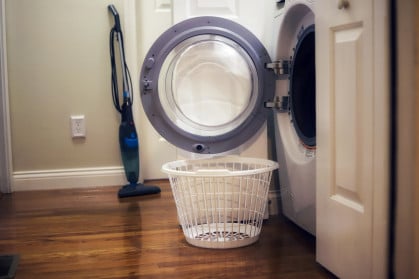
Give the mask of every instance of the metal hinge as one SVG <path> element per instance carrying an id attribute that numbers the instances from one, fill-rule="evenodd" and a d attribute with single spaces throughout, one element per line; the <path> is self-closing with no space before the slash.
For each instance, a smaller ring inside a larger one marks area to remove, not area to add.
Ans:
<path id="1" fill-rule="evenodd" d="M 289 72 L 289 68 L 290 62 L 287 60 L 280 60 L 270 63 L 266 64 L 266 68 L 274 70 L 279 80 L 280 79 L 284 79 L 288 78 Z"/>
<path id="2" fill-rule="evenodd" d="M 268 108 L 273 108 L 278 110 L 278 112 L 288 112 L 289 110 L 289 96 L 285 96 L 279 97 L 280 96 L 275 96 L 274 100 L 271 102 L 265 102 L 265 107 Z"/>

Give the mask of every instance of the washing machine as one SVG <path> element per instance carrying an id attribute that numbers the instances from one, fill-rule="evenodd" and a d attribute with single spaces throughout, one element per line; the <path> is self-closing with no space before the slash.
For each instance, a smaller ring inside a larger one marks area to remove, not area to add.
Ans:
<path id="1" fill-rule="evenodd" d="M 274 117 L 277 158 L 279 165 L 280 194 L 283 214 L 307 231 L 315 236 L 315 228 L 316 160 L 316 92 L 315 59 L 314 0 L 309 0 L 303 1 L 285 1 L 285 5 L 275 18 L 275 34 L 279 34 L 273 45 L 274 60 L 281 63 L 286 75 L 284 79 L 277 79 L 275 105 L 278 109 Z"/>
<path id="2" fill-rule="evenodd" d="M 302 228 L 313 234 L 315 229 L 315 149 L 316 145 L 314 19 L 313 4 L 311 0 L 299 1 L 286 1 L 278 11 L 273 23 L 276 28 L 277 39 L 274 44 L 271 58 L 267 50 L 255 35 L 241 25 L 231 20 L 220 17 L 208 16 L 198 16 L 177 23 L 162 34 L 154 43 L 146 55 L 141 69 L 140 82 L 141 100 L 146 114 L 153 127 L 167 140 L 176 146 L 188 152 L 204 155 L 225 154 L 249 141 L 264 125 L 267 119 L 274 119 L 277 157 L 279 164 L 280 194 L 284 214 Z"/>

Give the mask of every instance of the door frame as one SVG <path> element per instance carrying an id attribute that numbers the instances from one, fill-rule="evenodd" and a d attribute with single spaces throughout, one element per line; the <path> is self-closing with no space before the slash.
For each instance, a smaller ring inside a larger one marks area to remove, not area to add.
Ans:
<path id="1" fill-rule="evenodd" d="M 5 0 L 0 0 L 0 50 L 0 122 L 0 155 L 0 179 L 0 192 L 5 193 L 10 193 L 12 190 L 12 165 L 10 127 L 9 100 L 8 97 L 7 61 L 6 48 L 6 32 L 5 9 Z"/>
<path id="2" fill-rule="evenodd" d="M 395 166 L 394 175 L 394 186 L 391 193 L 393 210 L 391 247 L 392 257 L 392 264 L 389 271 L 391 278 L 417 278 L 419 274 L 419 266 L 416 264 L 419 260 L 419 177 L 419 151 L 417 147 L 419 140 L 419 113 L 416 108 L 419 104 L 419 66 L 415 62 L 419 57 L 419 53 L 416 49 L 419 45 L 417 25 L 419 27 L 419 6 L 410 1 L 400 1 L 392 0 L 395 22 L 394 52 L 395 64 L 394 88 L 395 92 L 393 98 L 396 105 L 394 118 L 394 146 L 395 150 L 394 161 Z"/>

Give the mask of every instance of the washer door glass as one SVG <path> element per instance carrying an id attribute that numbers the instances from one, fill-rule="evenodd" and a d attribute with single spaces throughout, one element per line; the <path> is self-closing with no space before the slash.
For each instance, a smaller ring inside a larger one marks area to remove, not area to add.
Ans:
<path id="1" fill-rule="evenodd" d="M 163 108 L 172 123 L 184 131 L 201 136 L 218 136 L 230 132 L 246 120 L 254 109 L 257 98 L 257 87 L 258 79 L 256 70 L 249 55 L 235 42 L 223 37 L 215 35 L 201 35 L 185 40 L 172 50 L 163 64 L 159 80 L 159 97 Z"/>
<path id="2" fill-rule="evenodd" d="M 200 17 L 191 19 L 178 24 L 167 31 L 158 39 L 148 53 L 144 62 L 141 77 L 141 95 L 144 108 L 148 117 L 153 125 L 160 134 L 175 145 L 188 151 L 204 153 L 220 153 L 237 147 L 257 132 L 265 120 L 267 112 L 263 105 L 272 98 L 274 91 L 274 73 L 263 66 L 271 61 L 263 46 L 252 34 L 241 26 L 229 20 L 211 17 Z"/>

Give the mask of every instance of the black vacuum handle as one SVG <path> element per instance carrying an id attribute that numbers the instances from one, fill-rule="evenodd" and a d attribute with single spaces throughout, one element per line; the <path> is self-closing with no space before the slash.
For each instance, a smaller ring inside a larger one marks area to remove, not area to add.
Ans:
<path id="1" fill-rule="evenodd" d="M 108 5 L 108 10 L 113 14 L 115 22 L 115 27 L 114 25 L 115 31 L 120 32 L 121 32 L 121 28 L 120 24 L 119 15 L 114 5 L 112 4 L 110 5 Z"/>

